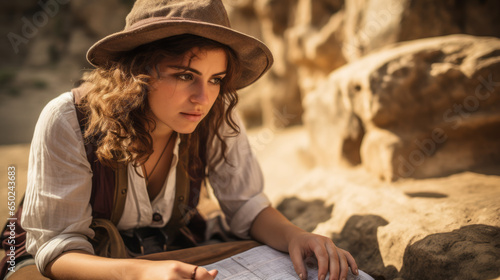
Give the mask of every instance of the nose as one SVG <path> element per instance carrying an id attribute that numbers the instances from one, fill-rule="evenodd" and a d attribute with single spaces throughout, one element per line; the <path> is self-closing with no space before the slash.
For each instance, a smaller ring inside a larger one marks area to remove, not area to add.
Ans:
<path id="1" fill-rule="evenodd" d="M 207 85 L 203 83 L 197 83 L 193 86 L 193 90 L 190 97 L 190 101 L 197 104 L 203 105 L 207 105 L 209 102 L 209 89 Z"/>

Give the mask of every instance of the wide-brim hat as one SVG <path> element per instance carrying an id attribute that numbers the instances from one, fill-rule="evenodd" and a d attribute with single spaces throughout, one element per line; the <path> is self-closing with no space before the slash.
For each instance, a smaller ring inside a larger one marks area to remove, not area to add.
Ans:
<path id="1" fill-rule="evenodd" d="M 172 36 L 184 34 L 190 34 L 204 37 L 219 42 L 232 48 L 239 58 L 242 70 L 240 78 L 236 83 L 236 88 L 240 89 L 249 85 L 257 80 L 271 67 L 273 60 L 271 52 L 263 42 L 253 37 L 232 29 L 225 8 L 220 0 L 137 0 L 127 17 L 125 27 L 122 31 L 109 35 L 96 43 L 87 51 L 87 60 L 93 65 L 97 67 L 106 65 L 110 61 L 116 60 L 122 54 L 144 44 Z"/>

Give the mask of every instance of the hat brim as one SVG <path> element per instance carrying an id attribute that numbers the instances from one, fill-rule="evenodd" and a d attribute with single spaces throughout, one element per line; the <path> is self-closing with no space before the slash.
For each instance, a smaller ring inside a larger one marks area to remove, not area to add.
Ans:
<path id="1" fill-rule="evenodd" d="M 155 18 L 151 18 L 142 24 L 124 31 L 121 31 L 110 35 L 102 39 L 93 45 L 87 52 L 87 59 L 93 66 L 101 66 L 106 65 L 109 61 L 117 58 L 124 52 L 132 50 L 138 46 L 176 35 L 189 34 L 200 36 L 219 42 L 230 47 L 236 52 L 241 63 L 242 69 L 241 77 L 236 84 L 237 89 L 243 88 L 251 84 L 260 78 L 271 66 L 273 62 L 273 58 L 271 53 L 267 46 L 258 39 L 226 27 L 219 25 L 202 22 L 186 20 L 178 20 Z"/>

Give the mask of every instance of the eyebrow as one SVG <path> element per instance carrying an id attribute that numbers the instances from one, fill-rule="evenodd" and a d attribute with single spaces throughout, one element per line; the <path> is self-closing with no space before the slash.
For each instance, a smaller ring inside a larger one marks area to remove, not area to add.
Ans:
<path id="1" fill-rule="evenodd" d="M 167 65 L 167 67 L 178 69 L 183 69 L 181 70 L 189 71 L 201 76 L 202 74 L 201 72 L 197 70 L 190 67 L 178 65 Z M 223 72 L 216 73 L 211 76 L 216 76 L 223 75 L 227 73 L 227 71 L 223 71 Z"/>

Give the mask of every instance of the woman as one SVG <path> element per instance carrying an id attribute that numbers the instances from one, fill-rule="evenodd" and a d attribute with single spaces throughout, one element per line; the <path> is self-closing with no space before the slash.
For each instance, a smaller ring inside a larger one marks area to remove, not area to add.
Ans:
<path id="1" fill-rule="evenodd" d="M 125 164 L 128 174 L 128 189 L 124 209 L 116 227 L 124 233 L 147 227 L 165 228 L 174 213 L 175 175 L 177 170 L 186 170 L 191 182 L 209 181 L 234 234 L 242 238 L 252 238 L 281 251 L 289 252 L 297 274 L 302 280 L 307 278 L 303 258 L 314 254 L 318 261 L 320 280 L 330 273 L 330 279 L 345 279 L 349 268 L 357 275 L 357 265 L 349 253 L 335 246 L 330 239 L 303 231 L 292 224 L 272 207 L 263 192 L 262 177 L 257 163 L 250 151 L 245 132 L 233 111 L 238 99 L 235 91 L 254 82 L 270 68 L 273 59 L 266 46 L 258 40 L 231 29 L 221 1 L 180 1 L 138 0 L 128 16 L 125 29 L 100 40 L 89 51 L 86 58 L 97 68 L 85 78 L 85 83 L 77 90 L 62 95 L 49 103 L 40 116 L 32 143 L 27 191 L 22 224 L 27 232 L 27 248 L 43 275 L 55 279 L 214 279 L 217 272 L 177 261 L 152 261 L 131 258 L 121 259 L 104 258 L 96 255 L 89 239 L 95 234 L 90 227 L 95 210 L 88 201 L 95 199 L 92 183 L 98 176 L 87 158 L 85 148 L 89 141 L 94 143 L 99 164 L 115 168 Z M 83 137 L 77 113 L 84 114 L 85 124 Z M 188 162 L 181 159 L 186 153 L 189 157 Z"/>

